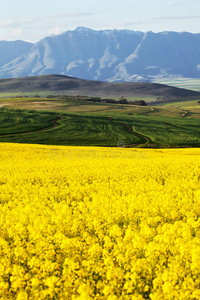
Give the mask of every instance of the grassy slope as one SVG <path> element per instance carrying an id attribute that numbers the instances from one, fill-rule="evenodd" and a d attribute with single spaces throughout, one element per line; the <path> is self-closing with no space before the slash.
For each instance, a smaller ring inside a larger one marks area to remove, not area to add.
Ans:
<path id="1" fill-rule="evenodd" d="M 40 132 L 12 135 L 3 136 L 2 134 L 0 137 L 0 142 L 11 142 L 34 143 L 64 145 L 85 145 L 108 146 L 116 146 L 119 140 L 123 140 L 126 144 L 133 143 L 138 144 L 147 142 L 144 139 L 131 135 L 128 131 L 126 127 L 114 121 L 109 121 L 109 118 L 106 116 L 93 116 L 85 115 L 61 114 L 65 118 L 57 122 L 61 125 L 60 126 L 46 131 Z M 41 121 L 43 114 L 38 113 L 38 116 L 35 115 L 36 123 L 42 122 Z M 13 133 L 17 133 L 17 129 L 13 122 Z M 24 113 L 20 112 L 21 120 L 23 120 Z M 27 131 L 30 131 L 28 123 L 27 124 Z M 16 114 L 16 122 L 18 122 L 17 112 Z M 45 124 L 44 123 L 40 124 L 40 126 Z M 11 132 L 12 128 L 8 131 Z M 3 118 L 0 122 L 3 122 Z M 25 123 L 22 121 L 23 125 Z M 19 132 L 21 132 L 19 127 Z"/>
<path id="2" fill-rule="evenodd" d="M 57 118 L 52 112 L 40 112 L 32 110 L 31 111 L 18 109 L 14 110 L 6 108 L 1 108 L 0 111 L 0 135 L 6 134 L 17 133 L 21 133 L 29 131 L 29 132 L 42 129 L 43 128 L 47 127 L 51 127 L 53 125 L 49 122 Z"/>
<path id="3" fill-rule="evenodd" d="M 200 119 L 192 118 L 171 117 L 142 114 L 134 114 L 134 115 L 110 113 L 101 113 L 86 114 L 78 113 L 74 114 L 70 113 L 59 113 L 56 117 L 49 113 L 23 110 L 12 110 L 0 108 L 0 121 L 1 133 L 17 133 L 35 130 L 46 127 L 52 126 L 50 120 L 63 116 L 65 118 L 57 122 L 61 125 L 48 131 L 0 136 L 0 142 L 9 142 L 32 143 L 59 145 L 80 145 L 111 146 L 117 146 L 118 141 L 123 140 L 127 145 L 132 144 L 137 144 L 145 146 L 147 142 L 144 138 L 133 135 L 124 124 L 132 127 L 134 131 L 150 138 L 154 144 L 168 146 L 196 146 L 200 145 Z M 155 114 L 156 111 L 151 112 Z"/>
<path id="4" fill-rule="evenodd" d="M 177 117 L 182 116 L 182 110 L 174 105 L 172 109 L 172 107 L 165 106 L 157 107 L 159 106 L 153 107 L 148 106 L 146 107 L 131 105 L 112 104 L 102 103 L 98 103 L 86 102 L 78 100 L 73 101 L 69 100 L 59 100 L 42 98 L 38 99 L 32 98 L 10 98 L 6 99 L 0 99 L 0 107 L 2 106 L 10 108 L 30 109 L 33 110 L 61 112 L 84 113 L 115 113 L 136 114 L 134 113 L 141 114 L 146 114 L 155 116 L 156 115 L 169 116 L 173 116 Z M 180 106 L 180 102 L 176 104 Z"/>
<path id="5" fill-rule="evenodd" d="M 62 94 L 63 92 L 68 95 L 85 95 L 90 96 L 111 97 L 118 98 L 122 96 L 127 97 L 151 97 L 155 98 L 159 97 L 163 98 L 164 97 L 170 98 L 177 97 L 200 97 L 200 93 L 193 91 L 165 85 L 155 83 L 143 82 L 105 82 L 86 80 L 70 77 L 61 75 L 52 75 L 31 76 L 27 77 L 15 78 L 0 79 L 0 93 L 17 93 L 20 95 L 32 92 L 35 94 L 42 93 L 51 93 Z"/>
<path id="6" fill-rule="evenodd" d="M 84 145 L 107 146 L 116 146 L 119 141 L 123 140 L 126 145 L 135 144 L 133 145 L 147 146 L 147 140 L 130 132 L 127 126 L 129 126 L 136 132 L 151 139 L 153 145 L 174 146 L 200 146 L 200 107 L 196 101 L 179 102 L 166 105 L 151 107 L 141 107 L 130 105 L 95 103 L 79 101 L 27 98 L 17 98 L 15 99 L 0 99 L 0 142 L 11 142 L 32 143 L 66 145 Z M 64 118 L 58 122 L 60 126 L 43 132 L 27 133 L 44 128 L 52 127 L 51 120 L 60 118 L 62 115 Z M 24 134 L 18 134 L 23 132 L 28 132 Z M 4 134 L 12 134 L 6 136 Z"/>
<path id="7" fill-rule="evenodd" d="M 174 117 L 148 116 L 140 116 L 135 117 L 131 122 L 132 127 L 133 125 L 133 130 L 137 131 L 137 132 L 147 136 L 155 143 L 159 145 L 170 146 L 180 146 L 178 145 L 187 146 L 196 146 L 200 145 L 200 119 L 178 118 Z"/>

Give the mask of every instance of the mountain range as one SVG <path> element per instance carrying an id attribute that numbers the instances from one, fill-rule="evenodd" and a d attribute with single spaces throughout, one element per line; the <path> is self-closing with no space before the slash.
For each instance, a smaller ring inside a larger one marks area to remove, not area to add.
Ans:
<path id="1" fill-rule="evenodd" d="M 89 80 L 93 80 L 113 82 L 154 81 L 165 78 L 200 78 L 200 34 L 194 34 L 186 32 L 160 32 L 160 33 L 125 30 L 105 30 L 97 31 L 83 27 L 79 27 L 76 29 L 59 35 L 47 37 L 34 44 L 22 41 L 16 41 L 10 42 L 4 41 L 0 41 L 0 78 L 11 78 L 42 75 L 49 74 L 57 74 L 71 76 Z"/>

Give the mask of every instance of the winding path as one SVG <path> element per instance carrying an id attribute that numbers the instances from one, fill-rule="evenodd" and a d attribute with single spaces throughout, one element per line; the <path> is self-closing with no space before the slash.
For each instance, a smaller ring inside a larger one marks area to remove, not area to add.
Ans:
<path id="1" fill-rule="evenodd" d="M 53 125 L 49 127 L 47 127 L 33 131 L 21 132 L 16 133 L 0 134 L 0 136 L 4 136 L 17 135 L 33 133 L 47 131 L 54 128 L 58 127 L 60 124 L 57 122 L 59 121 L 65 118 L 66 117 L 59 117 L 61 118 L 54 119 L 49 122 Z M 131 126 L 125 123 L 116 121 L 115 122 L 127 128 L 128 131 L 133 135 L 141 138 L 147 141 L 143 145 L 149 146 L 153 146 L 153 144 L 150 138 L 147 137 L 136 132 L 134 132 Z M 135 147 L 139 145 L 137 144 L 129 144 L 125 146 L 128 147 Z M 109 121 L 113 121 L 113 118 L 111 117 L 109 117 Z M 54 116 L 57 116 L 58 114 L 59 113 L 55 113 Z"/>
<path id="2" fill-rule="evenodd" d="M 152 145 L 152 143 L 151 139 L 145 136 L 133 131 L 132 127 L 129 125 L 128 124 L 116 121 L 115 122 L 120 124 L 128 129 L 129 132 L 135 136 L 142 138 L 146 140 L 146 143 L 143 145 L 150 145 L 148 146 Z M 126 147 L 134 147 L 139 145 L 137 144 L 128 144 L 130 145 L 126 145 Z M 113 121 L 113 118 L 109 117 L 109 121 Z"/>
<path id="3" fill-rule="evenodd" d="M 61 124 L 56 123 L 60 120 L 64 119 L 66 117 L 59 117 L 61 118 L 51 120 L 50 123 L 54 125 L 51 125 L 53 126 L 47 127 L 33 131 L 22 132 L 16 133 L 0 134 L 0 136 L 4 136 L 17 135 L 26 134 L 40 132 L 49 130 L 59 126 Z M 58 115 L 58 113 L 55 113 L 54 116 Z"/>

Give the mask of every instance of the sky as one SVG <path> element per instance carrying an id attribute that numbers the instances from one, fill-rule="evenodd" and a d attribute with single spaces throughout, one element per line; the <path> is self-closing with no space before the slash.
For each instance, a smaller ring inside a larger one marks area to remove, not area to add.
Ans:
<path id="1" fill-rule="evenodd" d="M 126 29 L 145 32 L 148 31 L 158 32 L 167 31 L 176 31 L 181 32 L 186 31 L 194 33 L 200 33 L 200 1 L 198 0 L 102 0 L 6 0 L 1 0 L 0 19 L 0 40 L 5 40 L 9 41 L 16 40 L 22 40 L 34 43 L 47 36 L 60 34 L 68 30 L 73 30 L 80 26 L 90 28 L 95 30 L 112 29 Z"/>

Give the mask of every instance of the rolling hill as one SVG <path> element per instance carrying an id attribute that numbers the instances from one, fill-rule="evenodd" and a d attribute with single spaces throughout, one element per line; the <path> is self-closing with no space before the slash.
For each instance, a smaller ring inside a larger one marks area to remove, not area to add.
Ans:
<path id="1" fill-rule="evenodd" d="M 48 92 L 55 91 L 59 93 L 64 92 L 69 95 L 85 95 L 89 96 L 112 97 L 119 97 L 123 96 L 128 97 L 165 97 L 169 98 L 190 97 L 200 97 L 200 93 L 195 91 L 187 90 L 161 84 L 152 83 L 144 82 L 127 82 L 121 83 L 105 82 L 85 80 L 61 75 L 41 75 L 39 76 L 34 76 L 17 78 L 1 79 L 0 82 L 0 93 L 11 93 L 18 92 L 16 93 L 37 92 L 45 91 Z"/>

